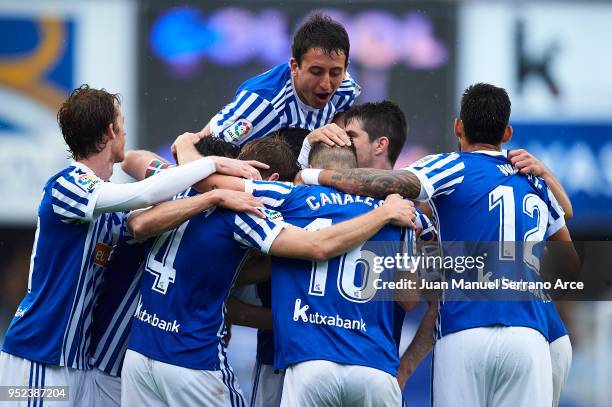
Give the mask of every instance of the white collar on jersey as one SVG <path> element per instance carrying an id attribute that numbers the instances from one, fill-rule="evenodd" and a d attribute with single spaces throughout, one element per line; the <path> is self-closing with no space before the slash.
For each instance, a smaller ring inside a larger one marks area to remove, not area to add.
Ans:
<path id="1" fill-rule="evenodd" d="M 87 166 L 84 164 L 76 161 L 72 161 L 71 164 L 71 165 L 79 168 L 85 171 L 86 172 L 95 174 L 95 172 Z"/>
<path id="2" fill-rule="evenodd" d="M 507 157 L 508 150 L 504 149 L 500 150 L 502 151 L 481 150 L 475 151 L 470 152 L 473 153 L 477 153 L 484 154 L 492 156 L 502 156 Z"/>

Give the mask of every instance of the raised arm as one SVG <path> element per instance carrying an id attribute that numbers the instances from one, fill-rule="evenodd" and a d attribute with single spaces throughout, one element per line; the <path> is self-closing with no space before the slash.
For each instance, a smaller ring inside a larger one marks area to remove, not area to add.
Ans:
<path id="1" fill-rule="evenodd" d="M 145 150 L 133 150 L 126 152 L 124 160 L 121 163 L 122 170 L 136 180 L 142 180 L 147 178 L 148 172 L 155 169 L 163 170 L 168 168 L 173 165 L 163 158 L 152 152 Z"/>
<path id="2" fill-rule="evenodd" d="M 406 170 L 385 170 L 358 168 L 360 169 L 336 170 L 315 170 L 309 169 L 302 171 L 302 180 L 307 184 L 318 184 L 332 187 L 346 193 L 381 198 L 385 197 L 390 194 L 398 194 L 406 198 L 413 199 L 418 199 L 421 194 L 421 183 L 419 179 L 413 172 Z"/>
<path id="3" fill-rule="evenodd" d="M 198 181 L 205 178 L 216 171 L 215 161 L 209 158 L 202 158 L 187 165 L 169 169 L 155 177 L 132 183 L 122 184 L 105 183 L 100 186 L 94 209 L 94 214 L 125 211 L 146 207 L 164 200 L 186 189 Z"/>
<path id="4" fill-rule="evenodd" d="M 520 149 L 516 150 L 512 150 L 508 152 L 508 158 L 514 166 L 518 169 L 520 173 L 527 175 L 528 174 L 534 175 L 542 178 L 546 183 L 562 208 L 564 212 L 564 217 L 566 221 L 573 217 L 573 210 L 571 202 L 566 192 L 560 182 L 548 168 L 539 160 L 524 149 Z"/>
<path id="5" fill-rule="evenodd" d="M 317 231 L 308 231 L 289 225 L 282 230 L 273 242 L 270 248 L 270 254 L 281 257 L 298 258 L 319 261 L 323 261 L 341 254 L 368 239 L 376 233 L 384 226 L 389 223 L 400 226 L 414 227 L 415 209 L 411 202 L 403 199 L 398 195 L 392 195 L 387 197 L 383 205 L 363 215 Z"/>
<path id="6" fill-rule="evenodd" d="M 155 236 L 177 227 L 190 218 L 214 206 L 219 206 L 239 212 L 248 212 L 259 217 L 265 217 L 257 207 L 261 207 L 261 202 L 248 193 L 222 190 L 215 190 L 203 194 L 181 199 L 165 202 L 147 210 L 139 211 L 131 214 L 128 221 L 128 228 L 132 236 L 138 240 L 144 240 L 150 237 Z"/>

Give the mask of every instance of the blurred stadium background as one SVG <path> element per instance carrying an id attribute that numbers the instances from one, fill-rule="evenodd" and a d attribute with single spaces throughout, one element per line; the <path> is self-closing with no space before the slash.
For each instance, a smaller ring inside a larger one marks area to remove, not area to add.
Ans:
<path id="1" fill-rule="evenodd" d="M 515 130 L 513 146 L 527 148 L 549 166 L 561 180 L 573 200 L 575 216 L 569 225 L 575 240 L 610 240 L 612 231 L 612 3 L 605 1 L 350 1 L 199 1 L 125 0 L 54 1 L 0 0 L 0 243 L 0 340 L 25 290 L 36 219 L 36 209 L 45 180 L 68 161 L 55 118 L 57 108 L 72 88 L 84 83 L 122 93 L 129 148 L 148 148 L 165 155 L 174 137 L 185 131 L 200 130 L 218 109 L 230 100 L 240 82 L 289 59 L 293 30 L 310 11 L 321 8 L 345 25 L 351 38 L 350 72 L 364 88 L 360 102 L 390 98 L 401 105 L 410 124 L 409 140 L 397 165 L 407 164 L 424 155 L 457 148 L 451 127 L 463 88 L 472 83 L 483 80 L 507 88 L 513 103 L 511 122 Z M 572 371 L 561 402 L 564 407 L 599 407 L 612 405 L 612 304 L 607 302 L 566 302 L 559 307 L 570 332 L 574 350 Z M 248 397 L 255 349 L 255 331 L 234 326 L 230 358 Z M 429 406 L 429 360 L 424 362 L 404 390 L 411 406 Z M 410 341 L 423 311 L 423 306 L 405 319 L 403 342 Z"/>

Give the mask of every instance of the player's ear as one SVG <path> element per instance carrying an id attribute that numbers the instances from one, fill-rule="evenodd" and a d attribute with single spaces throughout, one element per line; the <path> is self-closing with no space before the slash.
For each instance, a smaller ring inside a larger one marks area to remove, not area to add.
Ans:
<path id="1" fill-rule="evenodd" d="M 462 122 L 459 118 L 455 118 L 454 125 L 454 131 L 455 135 L 459 138 L 463 138 L 462 137 L 464 133 L 464 127 Z"/>
<path id="2" fill-rule="evenodd" d="M 388 137 L 384 136 L 378 138 L 376 142 L 377 144 L 375 148 L 375 154 L 380 155 L 386 154 L 389 147 L 389 141 Z"/>
<path id="3" fill-rule="evenodd" d="M 268 177 L 267 181 L 278 181 L 279 179 L 279 175 L 278 173 L 274 173 L 272 174 Z"/>
<path id="4" fill-rule="evenodd" d="M 295 77 L 297 74 L 297 70 L 298 72 L 299 65 L 297 61 L 293 56 L 290 60 L 290 67 L 292 76 Z"/>
<path id="5" fill-rule="evenodd" d="M 116 133 L 114 131 L 114 125 L 115 124 L 112 123 L 108 124 L 105 130 L 105 133 L 109 140 L 111 140 L 115 138 L 116 137 Z"/>
<path id="6" fill-rule="evenodd" d="M 513 130 L 512 126 L 509 125 L 505 127 L 504 134 L 502 138 L 502 144 L 505 143 L 509 142 L 511 139 L 513 134 Z"/>

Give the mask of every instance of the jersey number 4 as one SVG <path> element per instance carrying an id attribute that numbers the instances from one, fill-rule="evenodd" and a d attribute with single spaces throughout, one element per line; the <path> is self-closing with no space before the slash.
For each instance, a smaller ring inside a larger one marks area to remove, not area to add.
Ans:
<path id="1" fill-rule="evenodd" d="M 151 289 L 162 294 L 166 294 L 169 285 L 175 281 L 176 271 L 174 267 L 174 263 L 180 243 L 182 239 L 185 230 L 189 222 L 184 222 L 181 226 L 176 229 L 167 232 L 159 236 L 155 241 L 146 260 L 145 266 L 145 270 L 153 275 L 155 279 Z M 161 257 L 161 260 L 156 260 Z"/>

